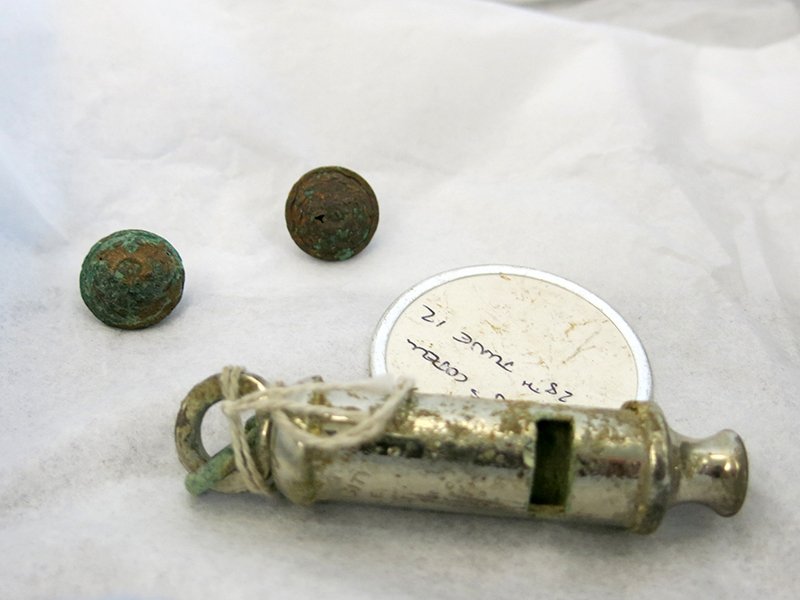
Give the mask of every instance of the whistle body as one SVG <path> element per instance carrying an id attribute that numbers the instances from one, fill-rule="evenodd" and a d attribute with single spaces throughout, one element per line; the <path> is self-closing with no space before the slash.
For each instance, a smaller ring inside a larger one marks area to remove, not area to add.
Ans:
<path id="1" fill-rule="evenodd" d="M 495 400 L 412 393 L 379 439 L 367 445 L 330 452 L 300 443 L 288 428 L 262 421 L 254 441 L 257 466 L 283 496 L 298 504 L 338 501 L 460 512 L 592 522 L 647 533 L 656 530 L 669 506 L 685 502 L 701 502 L 724 516 L 734 515 L 743 503 L 747 486 L 747 456 L 741 438 L 729 429 L 703 440 L 690 440 L 670 430 L 659 407 L 651 402 L 628 402 L 617 410 L 559 406 L 521 401 Z M 291 425 L 325 438 L 354 425 L 341 415 L 293 417 Z"/>

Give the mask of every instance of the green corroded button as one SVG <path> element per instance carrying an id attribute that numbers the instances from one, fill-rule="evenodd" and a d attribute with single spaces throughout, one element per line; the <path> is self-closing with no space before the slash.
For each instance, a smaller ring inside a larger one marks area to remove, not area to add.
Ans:
<path id="1" fill-rule="evenodd" d="M 138 329 L 147 327 L 159 322 L 171 312 L 181 299 L 185 278 L 184 268 L 179 254 L 169 242 L 156 234 L 141 230 L 122 230 L 103 238 L 92 247 L 83 262 L 80 275 L 80 291 L 85 304 L 97 318 L 107 325 L 124 329 Z"/>
<path id="2" fill-rule="evenodd" d="M 285 210 L 286 224 L 292 238 L 303 251 L 317 258 L 330 261 L 341 261 L 353 257 L 366 247 L 377 229 L 379 214 L 377 199 L 369 184 L 359 175 L 343 167 L 320 167 L 305 174 L 293 185 L 287 200 Z"/>

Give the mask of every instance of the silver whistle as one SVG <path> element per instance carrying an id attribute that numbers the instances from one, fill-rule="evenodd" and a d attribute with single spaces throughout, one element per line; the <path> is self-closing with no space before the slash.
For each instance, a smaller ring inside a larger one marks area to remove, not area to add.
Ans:
<path id="1" fill-rule="evenodd" d="M 180 406 L 175 432 L 178 455 L 188 471 L 187 488 L 196 495 L 211 489 L 230 493 L 259 487 L 304 505 L 322 501 L 340 501 L 458 512 L 591 522 L 647 533 L 656 530 L 669 506 L 687 502 L 703 503 L 724 517 L 735 514 L 744 502 L 748 476 L 747 455 L 740 436 L 728 429 L 701 440 L 689 439 L 671 430 L 656 403 L 631 401 L 616 410 L 533 403 L 528 401 L 494 400 L 420 393 L 409 386 L 398 393 L 394 408 L 377 430 L 370 420 L 381 412 L 379 393 L 320 385 L 303 387 L 303 394 L 292 394 L 290 388 L 270 387 L 255 375 L 235 373 L 237 393 L 256 413 L 241 428 L 240 448 L 228 447 L 211 458 L 202 446 L 201 423 L 206 410 L 227 395 L 219 376 L 212 376 L 193 388 Z M 350 442 L 336 442 L 363 430 L 369 434 Z M 335 408 L 357 397 L 363 407 Z M 257 401 L 272 394 L 268 411 Z"/>

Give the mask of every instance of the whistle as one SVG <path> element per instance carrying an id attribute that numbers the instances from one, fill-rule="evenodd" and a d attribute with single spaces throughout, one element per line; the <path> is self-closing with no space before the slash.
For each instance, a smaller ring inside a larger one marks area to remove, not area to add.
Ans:
<path id="1" fill-rule="evenodd" d="M 257 376 L 242 372 L 235 383 L 243 400 L 272 394 L 283 399 L 270 412 L 258 408 L 242 429 L 243 455 L 230 446 L 211 458 L 202 444 L 201 425 L 206 410 L 225 396 L 220 376 L 213 375 L 193 388 L 182 403 L 175 427 L 176 446 L 181 462 L 189 472 L 185 485 L 195 495 L 210 490 L 236 492 L 251 489 L 242 470 L 259 479 L 263 488 L 304 506 L 325 500 L 468 513 L 576 521 L 620 527 L 642 534 L 656 530 L 669 507 L 689 501 L 704 504 L 723 516 L 733 516 L 744 503 L 749 469 L 744 444 L 737 434 L 729 429 L 696 441 L 670 430 L 659 407 L 653 402 L 630 401 L 615 410 L 420 393 L 408 385 L 380 430 L 354 444 L 330 444 L 349 431 L 364 429 L 364 421 L 380 413 L 380 394 L 322 385 L 306 387 L 300 397 L 286 388 L 269 386 Z M 370 408 L 335 408 L 356 398 Z"/>

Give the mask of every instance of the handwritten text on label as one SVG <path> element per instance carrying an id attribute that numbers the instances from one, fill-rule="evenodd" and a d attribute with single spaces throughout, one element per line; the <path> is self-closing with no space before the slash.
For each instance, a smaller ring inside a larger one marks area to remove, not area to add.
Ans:
<path id="1" fill-rule="evenodd" d="M 491 347 L 483 341 L 475 338 L 472 334 L 462 329 L 457 336 L 450 336 L 451 340 L 456 343 L 455 348 L 468 349 L 470 353 L 475 353 L 487 359 L 499 368 L 508 373 L 514 373 L 515 360 L 508 360 L 495 348 Z M 440 354 L 425 346 L 422 342 L 407 339 L 410 349 L 433 367 L 457 383 L 466 384 L 470 379 L 466 374 L 449 360 L 444 360 Z M 520 383 L 521 388 L 535 394 L 546 394 L 565 404 L 569 398 L 573 397 L 573 393 L 554 381 L 538 382 L 533 379 L 525 378 Z M 421 320 L 432 325 L 436 328 L 442 327 L 447 321 L 438 317 L 435 310 L 423 303 L 424 313 L 420 316 Z M 485 397 L 474 387 L 467 387 L 470 394 L 476 397 Z M 489 396 L 499 399 L 506 399 L 506 394 L 495 392 Z M 511 397 L 516 396 L 512 392 Z"/>

